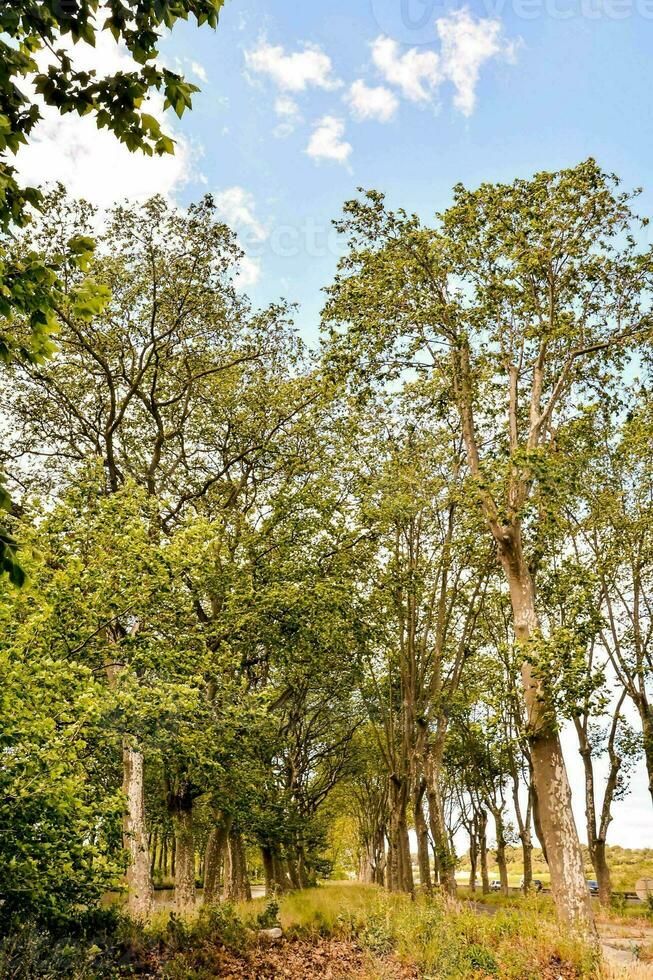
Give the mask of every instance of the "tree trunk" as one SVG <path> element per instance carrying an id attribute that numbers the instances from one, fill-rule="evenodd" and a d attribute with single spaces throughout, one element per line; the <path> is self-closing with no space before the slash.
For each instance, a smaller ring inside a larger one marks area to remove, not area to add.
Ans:
<path id="1" fill-rule="evenodd" d="M 167 831 L 165 831 L 163 835 L 162 847 L 159 850 L 157 868 L 157 877 L 162 880 L 167 871 L 168 852 Z"/>
<path id="2" fill-rule="evenodd" d="M 390 891 L 404 891 L 412 894 L 414 889 L 407 823 L 406 819 L 407 789 L 406 779 L 393 775 L 390 780 L 389 858 L 389 865 L 388 886 Z"/>
<path id="3" fill-rule="evenodd" d="M 311 881 L 307 869 L 305 848 L 303 844 L 299 844 L 297 847 L 297 864 L 300 883 L 300 887 L 304 889 L 311 887 Z"/>
<path id="4" fill-rule="evenodd" d="M 251 889 L 248 871 L 246 851 L 242 835 L 239 831 L 234 836 L 234 847 L 237 855 L 238 865 L 239 887 L 239 901 L 252 901 Z"/>
<path id="5" fill-rule="evenodd" d="M 359 872 L 358 877 L 360 882 L 364 884 L 370 884 L 374 883 L 374 844 L 372 839 L 368 839 L 363 842 L 360 853 L 359 866 Z"/>
<path id="6" fill-rule="evenodd" d="M 476 829 L 474 826 L 470 835 L 470 849 L 469 847 L 470 863 L 469 886 L 470 893 L 476 893 L 477 868 L 478 852 Z"/>
<path id="7" fill-rule="evenodd" d="M 525 833 L 522 839 L 523 867 L 523 890 L 526 895 L 532 888 L 533 879 L 532 858 L 533 847 L 530 833 Z"/>
<path id="8" fill-rule="evenodd" d="M 159 835 L 158 834 L 158 829 L 156 826 L 150 836 L 149 848 L 150 854 L 150 876 L 152 880 L 155 872 L 157 853 Z"/>
<path id="9" fill-rule="evenodd" d="M 529 789 L 532 800 L 533 826 L 545 861 L 548 866 L 548 858 L 546 848 L 546 844 L 542 828 L 540 816 L 539 802 L 534 782 L 532 780 L 532 772 L 531 774 L 531 783 Z"/>
<path id="10" fill-rule="evenodd" d="M 480 853 L 482 892 L 483 896 L 489 894 L 490 890 L 488 864 L 487 835 L 487 815 L 486 811 L 481 809 L 479 812 L 478 825 L 479 849 Z"/>
<path id="11" fill-rule="evenodd" d="M 174 909 L 177 914 L 183 915 L 193 911 L 196 903 L 195 868 L 195 857 L 192 800 L 185 796 L 172 801 L 172 816 L 175 839 Z"/>
<path id="12" fill-rule="evenodd" d="M 640 716 L 642 728 L 644 754 L 648 777 L 648 784 L 649 792 L 653 802 L 653 712 L 648 705 L 643 699 L 639 699 L 636 703 Z"/>
<path id="13" fill-rule="evenodd" d="M 129 855 L 129 862 L 126 875 L 128 891 L 126 910 L 131 917 L 146 919 L 151 913 L 153 901 L 153 890 L 145 820 L 143 756 L 135 741 L 125 738 L 123 746 L 123 790 L 126 800 L 126 808 L 123 820 L 123 834 L 124 846 Z"/>
<path id="14" fill-rule="evenodd" d="M 203 897 L 204 906 L 211 904 L 219 900 L 220 873 L 225 849 L 232 822 L 231 817 L 216 818 L 216 823 L 211 829 L 207 843 L 205 857 Z"/>
<path id="15" fill-rule="evenodd" d="M 386 885 L 387 859 L 385 844 L 385 833 L 382 827 L 378 827 L 376 834 L 374 849 L 375 860 L 374 873 L 374 883 L 383 887 Z"/>
<path id="16" fill-rule="evenodd" d="M 601 905 L 609 908 L 612 892 L 611 877 L 609 867 L 606 858 L 606 843 L 602 840 L 597 840 L 589 849 L 593 867 L 595 872 L 599 891 L 599 900 Z"/>
<path id="17" fill-rule="evenodd" d="M 274 873 L 274 868 L 272 850 L 268 845 L 262 845 L 261 848 L 263 863 L 265 882 L 265 893 L 266 897 L 272 897 L 276 891 L 276 883 Z"/>
<path id="18" fill-rule="evenodd" d="M 421 892 L 430 896 L 432 892 L 432 885 L 430 867 L 428 828 L 423 809 L 423 799 L 426 786 L 424 781 L 420 781 L 414 791 L 414 822 L 417 841 L 418 861 Z"/>
<path id="19" fill-rule="evenodd" d="M 427 747 L 424 769 L 427 786 L 427 795 L 429 807 L 429 823 L 435 850 L 437 854 L 437 862 L 440 884 L 447 894 L 455 897 L 457 890 L 455 875 L 455 857 L 452 852 L 446 826 L 440 783 L 440 774 L 444 743 L 442 738 L 435 747 Z"/>
<path id="20" fill-rule="evenodd" d="M 499 874 L 500 886 L 500 893 L 505 896 L 509 896 L 508 874 L 507 870 L 505 833 L 502 810 L 500 809 L 494 809 L 493 814 L 495 820 L 496 836 L 496 857 Z"/>
<path id="21" fill-rule="evenodd" d="M 558 915 L 562 922 L 585 933 L 596 934 L 584 872 L 582 853 L 572 810 L 570 789 L 555 717 L 530 662 L 525 657 L 522 667 L 522 679 L 527 712 L 529 744 L 535 786 L 538 798 L 541 824 L 548 857 L 552 892 Z M 537 642 L 540 628 L 535 605 L 534 583 L 522 553 L 521 532 L 518 524 L 495 530 L 500 559 L 507 577 L 510 592 L 516 640 L 528 651 L 528 643 Z"/>
<path id="22" fill-rule="evenodd" d="M 297 863 L 295 857 L 289 853 L 286 859 L 286 863 L 288 868 L 288 872 L 293 890 L 301 890 L 301 885 Z"/>

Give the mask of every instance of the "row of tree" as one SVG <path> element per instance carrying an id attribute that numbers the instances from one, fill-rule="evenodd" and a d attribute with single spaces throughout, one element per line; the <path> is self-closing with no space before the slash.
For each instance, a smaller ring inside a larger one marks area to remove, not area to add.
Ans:
<path id="1" fill-rule="evenodd" d="M 416 831 L 420 887 L 455 891 L 453 834 L 460 823 L 469 831 L 472 861 L 484 868 L 491 814 L 503 887 L 508 886 L 503 850 L 511 838 L 508 798 L 522 847 L 528 888 L 533 825 L 548 859 L 554 896 L 562 920 L 594 928 L 559 733 L 565 720 L 575 727 L 585 767 L 589 845 L 604 899 L 610 892 L 604 845 L 611 811 L 641 746 L 653 774 L 653 717 L 649 703 L 651 615 L 651 407 L 648 389 L 652 256 L 639 242 L 630 198 L 590 160 L 574 169 L 470 192 L 458 186 L 452 207 L 430 228 L 402 212 L 392 213 L 374 191 L 347 205 L 339 226 L 349 245 L 325 305 L 323 348 L 313 355 L 298 341 L 285 303 L 257 311 L 232 285 L 240 253 L 232 232 L 216 220 L 210 197 L 183 213 L 159 199 L 113 210 L 88 264 L 66 258 L 66 242 L 84 240 L 97 222 L 92 206 L 49 195 L 28 247 L 61 269 L 56 356 L 45 362 L 16 364 L 1 407 L 8 426 L 2 463 L 15 482 L 12 534 L 20 540 L 28 582 L 19 590 L 2 581 L 2 818 L 14 828 L 0 842 L 5 918 L 64 915 L 113 886 L 124 867 L 130 912 L 147 915 L 157 868 L 174 874 L 177 908 L 192 909 L 199 876 L 207 899 L 248 896 L 247 852 L 258 846 L 269 891 L 305 886 L 322 870 L 329 822 L 342 806 L 359 816 L 362 876 L 396 890 L 414 891 L 409 829 Z M 602 791 L 594 765 L 607 752 L 611 772 Z M 624 704 L 633 704 L 642 723 L 634 733 L 624 719 Z"/>

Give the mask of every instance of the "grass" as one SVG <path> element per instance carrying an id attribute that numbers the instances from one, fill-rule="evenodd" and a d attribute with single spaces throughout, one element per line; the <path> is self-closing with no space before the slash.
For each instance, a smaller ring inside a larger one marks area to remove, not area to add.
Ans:
<path id="1" fill-rule="evenodd" d="M 426 978 L 481 978 L 493 976 L 526 980 L 547 975 L 555 964 L 565 964 L 568 971 L 564 976 L 597 977 L 597 954 L 581 942 L 563 933 L 549 912 L 544 912 L 538 899 L 525 901 L 519 909 L 505 908 L 492 915 L 481 915 L 464 903 L 452 903 L 443 899 L 410 901 L 406 896 L 389 895 L 379 888 L 351 883 L 329 883 L 322 887 L 285 896 L 280 901 L 279 918 L 286 934 L 303 938 L 333 936 L 355 940 L 375 953 L 392 952 L 407 962 L 414 963 Z M 246 926 L 251 926 L 266 900 L 258 900 L 250 905 L 238 907 L 237 913 Z"/>
<path id="2" fill-rule="evenodd" d="M 177 980 L 205 980 L 217 976 L 273 976 L 269 971 L 251 974 L 237 968 L 252 956 L 265 959 L 267 947 L 257 944 L 258 928 L 271 926 L 278 919 L 284 930 L 283 944 L 269 948 L 269 957 L 298 956 L 318 948 L 327 958 L 339 948 L 355 949 L 375 965 L 369 977 L 419 976 L 427 980 L 484 980 L 494 977 L 516 980 L 591 978 L 620 976 L 601 972 L 597 951 L 560 929 L 545 898 L 518 899 L 519 904 L 503 904 L 500 896 L 487 896 L 496 909 L 492 914 L 481 913 L 468 903 L 439 898 L 429 901 L 388 894 L 375 886 L 336 882 L 281 897 L 275 908 L 263 899 L 235 906 L 219 905 L 204 910 L 192 920 L 183 921 L 162 910 L 147 928 L 129 922 L 116 910 L 105 910 L 108 924 L 102 936 L 87 935 L 84 947 L 68 948 L 50 970 L 46 937 L 18 937 L 13 950 L 7 949 L 4 962 L 0 940 L 0 976 L 25 977 L 69 976 L 81 980 L 142 974 Z M 237 972 L 221 972 L 227 957 Z M 332 976 L 362 977 L 362 973 L 334 972 Z M 116 928 L 109 929 L 111 915 Z"/>
<path id="3" fill-rule="evenodd" d="M 653 849 L 644 848 L 640 849 L 623 848 L 619 846 L 608 846 L 606 855 L 611 874 L 613 890 L 620 892 L 634 892 L 636 882 L 641 878 L 653 877 Z M 521 847 L 508 847 L 506 851 L 509 885 L 513 887 L 519 887 L 523 870 Z M 534 848 L 533 853 L 533 877 L 541 880 L 545 887 L 549 887 L 550 879 L 548 867 L 539 848 Z M 469 878 L 469 860 L 467 854 L 460 859 L 457 874 L 460 885 Z M 582 845 L 586 877 L 593 880 L 596 876 L 589 857 L 587 846 Z M 488 869 L 490 878 L 499 878 L 498 869 L 493 852 L 489 853 Z"/>

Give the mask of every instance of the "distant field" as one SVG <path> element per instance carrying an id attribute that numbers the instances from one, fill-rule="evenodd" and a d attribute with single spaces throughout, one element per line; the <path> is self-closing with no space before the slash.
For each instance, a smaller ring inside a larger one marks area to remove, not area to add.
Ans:
<path id="1" fill-rule="evenodd" d="M 614 891 L 634 891 L 637 880 L 643 877 L 653 877 L 653 849 L 629 849 L 616 846 L 609 847 L 607 857 L 611 872 Z M 519 887 L 523 871 L 521 848 L 508 848 L 508 868 L 509 886 Z M 533 851 L 533 876 L 541 880 L 545 887 L 549 886 L 550 880 L 547 866 L 540 849 Z M 470 870 L 468 855 L 461 857 L 457 872 L 457 879 L 461 884 L 468 878 Z M 585 862 L 586 877 L 590 879 L 595 877 L 586 847 L 583 847 Z M 498 878 L 498 868 L 492 854 L 489 861 L 489 873 L 491 878 Z"/>

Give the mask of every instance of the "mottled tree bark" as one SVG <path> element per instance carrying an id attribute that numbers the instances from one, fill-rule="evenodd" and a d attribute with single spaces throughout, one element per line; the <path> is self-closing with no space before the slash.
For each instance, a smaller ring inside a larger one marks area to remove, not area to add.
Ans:
<path id="1" fill-rule="evenodd" d="M 145 816 L 144 793 L 144 775 L 143 756 L 135 740 L 126 738 L 123 745 L 123 790 L 126 800 L 126 808 L 123 820 L 123 830 L 124 846 L 130 856 L 126 876 L 128 890 L 126 911 L 133 917 L 145 919 L 151 914 L 153 899 L 153 891 Z"/>
<path id="2" fill-rule="evenodd" d="M 539 804 L 539 814 L 548 857 L 552 893 L 560 919 L 568 925 L 595 935 L 595 929 L 585 877 L 582 853 L 572 809 L 570 787 L 556 723 L 530 661 L 524 657 L 522 676 L 528 723 L 528 735 L 534 782 Z M 535 605 L 535 596 L 533 580 L 522 553 L 521 530 L 516 521 L 512 526 L 496 528 L 495 533 L 501 562 L 505 571 L 510 592 L 516 639 L 525 646 L 538 638 L 540 627 Z"/>
<path id="3" fill-rule="evenodd" d="M 195 909 L 196 899 L 195 866 L 195 848 L 194 841 L 192 800 L 187 798 L 181 798 L 174 801 L 171 808 L 172 818 L 175 837 L 175 877 L 174 906 L 176 913 L 182 915 L 190 913 Z"/>
<path id="4" fill-rule="evenodd" d="M 216 816 L 216 822 L 209 834 L 205 853 L 203 899 L 204 904 L 208 905 L 219 900 L 220 872 L 222 867 L 224 854 L 232 822 L 231 817 Z"/>

